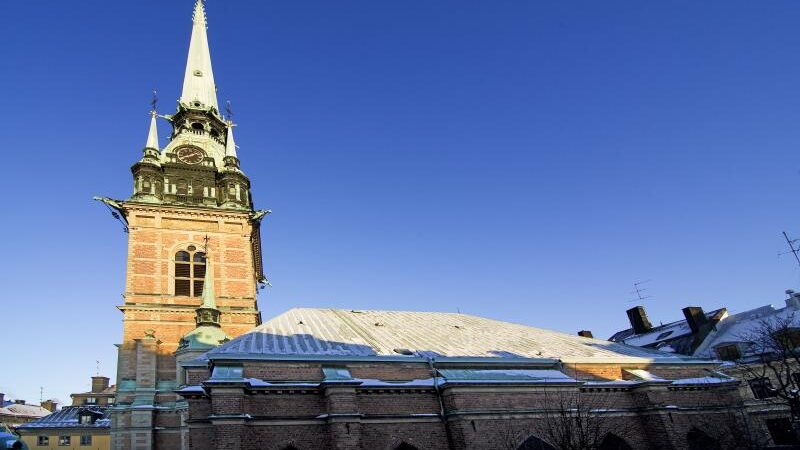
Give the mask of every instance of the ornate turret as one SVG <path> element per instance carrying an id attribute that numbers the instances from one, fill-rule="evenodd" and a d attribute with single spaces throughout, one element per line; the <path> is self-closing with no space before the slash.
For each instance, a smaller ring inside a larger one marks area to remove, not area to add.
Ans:
<path id="1" fill-rule="evenodd" d="M 244 210 L 252 210 L 249 181 L 240 168 L 232 132 L 232 123 L 224 120 L 219 111 L 207 33 L 207 19 L 203 1 L 197 0 L 194 7 L 191 38 L 187 57 L 182 91 L 174 114 L 162 116 L 171 122 L 172 129 L 168 142 L 163 149 L 159 149 L 155 122 L 156 114 L 152 117 L 150 134 L 143 158 L 133 168 L 135 189 L 131 200 L 153 203 Z"/>
<path id="2" fill-rule="evenodd" d="M 154 108 L 151 112 L 151 117 L 150 126 L 146 143 L 143 152 L 143 158 L 131 168 L 134 178 L 134 192 L 132 198 L 138 201 L 149 202 L 161 202 L 163 191 L 163 172 L 161 166 L 157 127 L 157 113 Z"/>

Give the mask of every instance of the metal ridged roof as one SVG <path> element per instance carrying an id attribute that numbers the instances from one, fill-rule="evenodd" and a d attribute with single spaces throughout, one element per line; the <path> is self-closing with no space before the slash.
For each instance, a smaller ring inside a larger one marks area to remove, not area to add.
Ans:
<path id="1" fill-rule="evenodd" d="M 47 428 L 110 428 L 109 408 L 103 407 L 79 407 L 73 406 L 67 407 L 46 416 L 19 426 L 18 429 Z M 95 423 L 91 424 L 80 424 L 78 415 L 84 411 L 90 412 L 99 416 Z"/>
<path id="2" fill-rule="evenodd" d="M 395 350 L 409 350 L 417 355 L 443 357 L 546 358 L 562 359 L 575 358 L 664 358 L 667 354 L 606 341 L 575 336 L 553 331 L 463 314 L 395 311 L 360 311 L 329 309 L 295 308 L 280 315 L 245 334 L 209 352 L 208 357 L 261 356 L 345 356 L 349 357 L 400 356 Z"/>

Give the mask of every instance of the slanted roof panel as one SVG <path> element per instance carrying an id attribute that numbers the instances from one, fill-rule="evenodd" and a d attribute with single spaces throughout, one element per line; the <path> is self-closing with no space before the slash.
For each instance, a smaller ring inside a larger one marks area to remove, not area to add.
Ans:
<path id="1" fill-rule="evenodd" d="M 407 349 L 416 355 L 442 357 L 533 358 L 602 358 L 606 357 L 665 358 L 663 353 L 601 340 L 582 337 L 464 314 L 396 311 L 359 311 L 330 309 L 296 308 L 278 316 L 245 334 L 209 352 L 209 357 L 222 356 L 278 356 L 282 355 L 303 356 L 402 356 L 394 350 Z"/>

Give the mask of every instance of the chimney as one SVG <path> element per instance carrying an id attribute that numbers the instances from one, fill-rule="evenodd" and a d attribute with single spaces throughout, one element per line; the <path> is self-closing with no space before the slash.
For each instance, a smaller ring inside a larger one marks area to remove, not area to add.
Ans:
<path id="1" fill-rule="evenodd" d="M 4 407 L 3 406 L 5 402 L 5 400 L 4 398 L 5 394 L 4 393 L 0 393 L 0 407 Z"/>
<path id="2" fill-rule="evenodd" d="M 626 311 L 631 325 L 633 329 L 635 334 L 639 334 L 648 332 L 652 329 L 652 325 L 648 319 L 645 311 L 643 306 L 636 306 Z"/>
<path id="3" fill-rule="evenodd" d="M 91 393 L 99 393 L 109 387 L 109 378 L 101 376 L 93 376 L 92 379 L 92 386 Z"/>
<path id="4" fill-rule="evenodd" d="M 577 333 L 578 335 L 579 336 L 587 338 L 593 338 L 593 335 L 591 331 L 587 330 L 582 330 Z"/>
<path id="5" fill-rule="evenodd" d="M 41 401 L 41 406 L 45 409 L 51 412 L 55 412 L 57 405 L 57 404 L 54 400 L 50 399 L 51 400 L 46 400 L 42 402 Z"/>
<path id="6" fill-rule="evenodd" d="M 701 307 L 686 307 L 682 310 L 687 322 L 691 329 L 693 334 L 697 334 L 702 326 L 706 324 L 708 320 L 706 316 Z"/>
<path id="7" fill-rule="evenodd" d="M 785 291 L 787 295 L 786 304 L 787 307 L 791 307 L 795 309 L 800 309 L 800 293 L 796 293 L 795 291 L 789 289 Z"/>
<path id="8" fill-rule="evenodd" d="M 26 402 L 27 401 L 18 399 L 13 401 L 15 402 L 13 403 L 21 405 L 25 405 Z"/>

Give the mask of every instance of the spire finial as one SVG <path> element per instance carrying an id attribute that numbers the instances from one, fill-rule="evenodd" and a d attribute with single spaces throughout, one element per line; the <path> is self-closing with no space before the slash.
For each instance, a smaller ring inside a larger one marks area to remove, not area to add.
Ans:
<path id="1" fill-rule="evenodd" d="M 234 137 L 233 132 L 233 127 L 236 125 L 230 120 L 228 120 L 227 136 L 226 140 L 225 157 L 233 157 L 238 159 Z"/>
<path id="2" fill-rule="evenodd" d="M 182 92 L 180 102 L 195 108 L 201 107 L 218 109 L 217 99 L 207 34 L 207 20 L 203 0 L 197 0 L 194 9 L 192 31 Z"/>
<path id="3" fill-rule="evenodd" d="M 159 151 L 159 145 L 157 127 L 157 113 L 154 106 L 150 113 L 151 117 L 150 126 L 147 141 L 145 147 L 154 150 Z"/>

